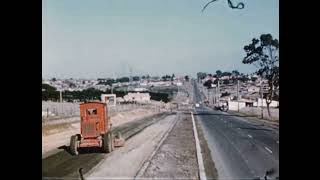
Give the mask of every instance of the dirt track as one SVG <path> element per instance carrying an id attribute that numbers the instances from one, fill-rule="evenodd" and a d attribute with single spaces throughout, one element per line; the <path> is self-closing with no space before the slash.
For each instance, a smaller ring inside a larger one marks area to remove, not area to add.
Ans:
<path id="1" fill-rule="evenodd" d="M 65 150 L 53 155 L 46 158 L 42 160 L 42 175 L 43 179 L 52 179 L 64 177 L 72 177 L 77 178 L 79 177 L 78 170 L 79 168 L 83 168 L 83 173 L 86 173 L 97 164 L 104 158 L 110 155 L 101 153 L 97 149 L 85 150 L 81 151 L 79 156 L 71 156 L 68 152 L 68 147 L 64 146 L 60 147 Z M 124 138 L 128 139 L 152 124 L 167 116 L 169 114 L 158 114 L 151 118 L 146 118 L 121 125 L 113 129 L 116 131 L 121 131 Z"/>

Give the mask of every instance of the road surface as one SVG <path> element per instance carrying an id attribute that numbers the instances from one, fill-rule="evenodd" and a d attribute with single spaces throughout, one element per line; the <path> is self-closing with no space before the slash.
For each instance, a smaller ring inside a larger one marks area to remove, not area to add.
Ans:
<path id="1" fill-rule="evenodd" d="M 272 177 L 279 177 L 279 133 L 277 129 L 275 129 L 261 125 L 253 124 L 243 118 L 223 112 L 213 110 L 207 107 L 200 105 L 200 107 L 195 108 L 195 116 L 202 128 L 210 150 L 212 158 L 218 171 L 218 175 L 219 179 L 251 179 L 259 177 L 263 177 L 266 171 L 272 168 L 275 169 L 275 173 Z M 194 99 L 197 103 L 201 101 L 200 93 L 196 83 L 194 82 Z"/>

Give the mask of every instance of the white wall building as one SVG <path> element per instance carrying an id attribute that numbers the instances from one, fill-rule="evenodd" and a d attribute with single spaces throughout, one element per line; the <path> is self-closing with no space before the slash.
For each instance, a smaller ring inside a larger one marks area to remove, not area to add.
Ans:
<path id="1" fill-rule="evenodd" d="M 137 92 L 139 93 L 129 93 L 123 97 L 124 101 L 129 102 L 145 103 L 150 103 L 150 101 L 151 97 L 149 93 L 143 93 Z"/>
<path id="2" fill-rule="evenodd" d="M 254 102 L 253 106 L 260 107 L 262 104 L 265 108 L 267 106 L 266 99 L 263 99 L 263 102 L 261 98 L 260 99 L 259 97 L 257 102 Z M 272 101 L 270 105 L 268 106 L 273 107 L 278 107 L 279 105 L 279 101 Z"/>
<path id="3" fill-rule="evenodd" d="M 254 92 L 259 92 L 260 91 L 260 87 L 255 86 L 251 86 L 249 87 L 248 87 L 247 91 L 251 93 Z"/>

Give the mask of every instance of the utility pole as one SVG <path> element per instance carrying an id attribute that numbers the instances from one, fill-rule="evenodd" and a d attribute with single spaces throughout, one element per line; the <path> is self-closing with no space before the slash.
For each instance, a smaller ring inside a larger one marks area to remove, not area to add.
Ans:
<path id="1" fill-rule="evenodd" d="M 60 98 L 61 110 L 61 114 L 63 114 L 63 107 L 62 94 L 62 90 L 60 90 Z"/>
<path id="2" fill-rule="evenodd" d="M 220 108 L 220 83 L 218 78 L 217 88 L 218 86 L 217 90 L 218 88 L 217 97 L 218 105 Z"/>
<path id="3" fill-rule="evenodd" d="M 211 105 L 210 96 L 210 88 L 207 88 L 208 94 L 208 99 L 209 105 Z"/>
<path id="4" fill-rule="evenodd" d="M 218 86 L 217 84 L 215 91 L 216 92 L 215 95 L 215 104 L 217 104 L 218 100 Z"/>
<path id="5" fill-rule="evenodd" d="M 213 105 L 217 104 L 216 103 L 216 97 L 217 91 L 217 87 L 215 87 L 213 93 L 212 97 Z"/>
<path id="6" fill-rule="evenodd" d="M 239 99 L 240 101 L 239 94 L 239 80 L 237 80 L 237 99 L 238 103 L 237 101 L 238 105 L 238 113 L 239 111 Z"/>
<path id="7" fill-rule="evenodd" d="M 263 86 L 261 82 L 260 86 L 260 90 L 261 102 L 261 119 L 263 119 Z"/>
<path id="8" fill-rule="evenodd" d="M 62 103 L 62 91 L 60 89 L 60 103 Z"/>

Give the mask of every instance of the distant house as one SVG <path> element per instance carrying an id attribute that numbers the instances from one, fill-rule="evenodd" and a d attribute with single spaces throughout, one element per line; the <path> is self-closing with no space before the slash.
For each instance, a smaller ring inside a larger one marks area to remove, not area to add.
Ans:
<path id="1" fill-rule="evenodd" d="M 256 86 L 252 86 L 248 87 L 247 91 L 250 93 L 255 92 L 259 92 L 260 88 Z"/>
<path id="2" fill-rule="evenodd" d="M 136 92 L 148 92 L 149 90 L 145 88 L 134 88 L 133 91 Z"/>
<path id="3" fill-rule="evenodd" d="M 124 101 L 129 102 L 147 103 L 149 103 L 151 98 L 150 94 L 148 93 L 141 93 L 137 92 L 139 93 L 129 93 L 123 97 Z"/>
<path id="4" fill-rule="evenodd" d="M 263 105 L 265 108 L 267 106 L 266 101 L 266 99 L 264 99 L 262 100 L 261 98 L 257 98 L 257 100 L 254 104 L 254 106 L 259 106 Z M 273 107 L 278 107 L 279 105 L 279 101 L 272 101 L 270 105 L 268 106 Z"/>
<path id="5" fill-rule="evenodd" d="M 224 80 L 228 80 L 232 78 L 229 76 L 224 76 L 219 79 Z"/>

